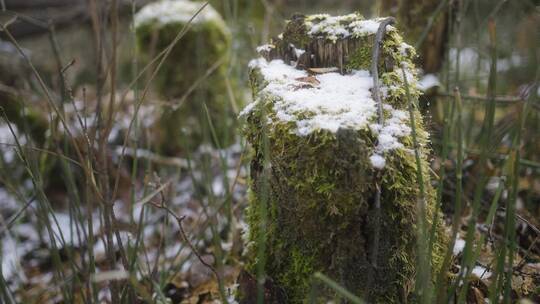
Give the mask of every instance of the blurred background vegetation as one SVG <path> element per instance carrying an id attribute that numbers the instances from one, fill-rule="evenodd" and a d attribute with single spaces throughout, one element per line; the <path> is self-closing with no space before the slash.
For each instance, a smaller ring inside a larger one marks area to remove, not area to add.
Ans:
<path id="1" fill-rule="evenodd" d="M 0 254 L 1 260 L 0 303 L 85 303 L 104 302 L 209 303 L 215 300 L 228 301 L 242 264 L 244 222 L 241 214 L 247 204 L 249 148 L 239 136 L 236 126 L 216 127 L 212 122 L 220 119 L 211 108 L 201 108 L 194 128 L 203 130 L 204 144 L 186 143 L 192 131 L 173 121 L 160 123 L 161 116 L 176 108 L 177 101 L 206 104 L 207 95 L 198 94 L 214 84 L 204 78 L 185 99 L 163 95 L 152 81 L 152 73 L 159 65 L 142 56 L 133 25 L 134 14 L 151 0 L 0 0 L 0 172 Z M 536 0 L 447 0 L 436 1 L 360 0 L 210 0 L 210 4 L 221 14 L 232 36 L 223 68 L 228 82 L 224 96 L 228 108 L 218 115 L 232 117 L 252 100 L 248 84 L 248 61 L 257 57 L 256 48 L 281 33 L 285 21 L 295 14 L 360 12 L 366 17 L 394 15 L 408 43 L 418 49 L 424 94 L 419 103 L 432 137 L 432 173 L 440 204 L 453 241 L 445 271 L 452 273 L 450 285 L 437 291 L 441 299 L 459 299 L 468 303 L 481 303 L 485 300 L 511 302 L 526 298 L 540 303 L 540 92 L 538 88 L 540 59 L 540 2 Z M 162 46 L 154 50 L 159 62 L 182 73 L 206 74 L 213 63 L 186 66 L 160 55 Z M 186 217 L 177 222 L 169 213 Z M 463 102 L 455 101 L 456 88 Z M 184 42 L 181 37 L 176 47 L 181 48 Z"/>

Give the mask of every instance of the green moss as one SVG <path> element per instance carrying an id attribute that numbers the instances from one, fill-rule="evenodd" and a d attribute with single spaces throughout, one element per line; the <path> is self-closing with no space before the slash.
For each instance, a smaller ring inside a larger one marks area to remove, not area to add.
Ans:
<path id="1" fill-rule="evenodd" d="M 298 137 L 290 132 L 290 126 L 279 125 L 269 134 L 272 169 L 269 193 L 262 193 L 254 186 L 248 221 L 252 229 L 251 239 L 254 243 L 251 253 L 256 253 L 260 219 L 259 196 L 263 195 L 269 199 L 269 227 L 264 232 L 268 241 L 268 258 L 267 273 L 286 289 L 292 303 L 301 303 L 308 291 L 311 274 L 315 271 L 321 271 L 336 279 L 347 288 L 361 295 L 374 294 L 380 303 L 396 302 L 404 287 L 413 285 L 416 241 L 415 231 L 416 219 L 415 205 L 418 198 L 418 187 L 410 181 L 416 180 L 415 159 L 410 153 L 402 151 L 389 155 L 387 168 L 382 176 L 382 236 L 379 262 L 382 270 L 371 287 L 366 285 L 369 280 L 367 276 L 370 265 L 367 253 L 375 223 L 371 223 L 375 173 L 369 162 L 370 149 L 359 149 L 359 147 L 373 147 L 374 138 L 368 131 L 356 132 L 343 130 L 334 135 L 323 131 L 309 137 Z M 256 151 L 254 163 L 260 163 L 263 157 L 259 143 L 262 135 L 253 130 L 250 137 Z M 262 172 L 253 165 L 254 182 L 260 180 Z M 427 163 L 424 158 L 424 172 L 427 177 Z M 434 213 L 432 202 L 429 215 Z M 433 202 L 432 192 L 428 201 Z M 250 267 L 254 271 L 256 262 Z M 330 298 L 335 295 L 328 292 Z"/>
<path id="2" fill-rule="evenodd" d="M 170 101 L 171 105 L 164 107 L 162 116 L 156 128 L 158 137 L 156 141 L 163 151 L 168 154 L 174 154 L 186 149 L 192 150 L 204 142 L 213 142 L 204 105 L 208 107 L 211 121 L 220 140 L 220 145 L 228 145 L 234 140 L 235 114 L 228 95 L 229 89 L 227 85 L 229 52 L 231 41 L 231 35 L 222 19 L 216 18 L 192 23 L 170 54 L 156 76 L 154 83 L 157 91 L 162 97 Z M 181 22 L 162 24 L 155 22 L 146 22 L 137 27 L 137 37 L 139 49 L 146 64 L 162 50 L 166 49 L 186 24 Z M 234 81 L 229 81 L 230 86 L 234 87 Z"/>
<path id="3" fill-rule="evenodd" d="M 283 42 L 286 42 L 295 45 L 296 47 L 305 48 L 310 42 L 307 32 L 307 28 L 304 21 L 304 16 L 300 15 L 295 15 L 291 20 L 287 22 L 286 30 L 283 34 Z"/>
<path id="4" fill-rule="evenodd" d="M 283 265 L 284 272 L 277 279 L 282 286 L 297 286 L 296 293 L 290 291 L 287 296 L 292 299 L 300 299 L 305 297 L 311 287 L 311 280 L 305 278 L 310 278 L 317 268 L 314 266 L 315 258 L 312 256 L 305 255 L 304 251 L 293 247 L 290 251 L 290 258 L 283 261 L 287 264 Z"/>
<path id="5" fill-rule="evenodd" d="M 334 133 L 324 130 L 316 131 L 308 136 L 296 136 L 294 122 L 285 122 L 278 119 L 273 107 L 278 97 L 261 90 L 268 84 L 256 68 L 251 74 L 253 92 L 258 101 L 253 110 L 247 114 L 243 132 L 252 147 L 250 208 L 247 213 L 247 220 L 250 227 L 249 269 L 254 273 L 258 263 L 257 254 L 260 239 L 266 239 L 266 273 L 286 291 L 290 303 L 304 303 L 310 288 L 312 273 L 319 271 L 331 277 L 352 292 L 375 303 L 399 303 L 413 290 L 416 272 L 417 224 L 418 216 L 417 203 L 420 196 L 417 177 L 412 136 L 399 139 L 405 148 L 393 150 L 385 154 L 386 166 L 382 171 L 374 169 L 369 160 L 375 149 L 377 138 L 369 128 L 359 130 L 341 129 Z M 400 35 L 393 30 L 384 42 L 381 81 L 388 90 L 384 102 L 399 110 L 408 110 L 400 64 L 405 63 L 414 77 L 412 61 L 415 52 L 402 52 Z M 416 125 L 420 147 L 423 175 L 425 179 L 428 225 L 436 212 L 434 191 L 429 181 L 428 136 L 424 129 L 421 114 L 415 109 Z M 374 220 L 374 199 L 377 180 L 381 187 L 381 212 L 379 250 L 377 254 L 378 269 L 371 273 L 370 250 L 377 224 Z M 352 70 L 370 67 L 372 44 L 362 43 L 347 64 Z M 436 270 L 440 264 L 444 242 L 444 231 L 438 225 L 432 264 Z M 336 296 L 331 290 L 323 289 L 320 293 L 323 299 L 332 299 Z M 261 220 L 263 213 L 267 219 L 267 226 L 261 230 Z M 416 100 L 419 94 L 412 83 L 412 97 Z M 297 118 L 301 119 L 310 113 L 300 113 Z M 268 181 L 268 187 L 261 186 L 262 181 Z M 269 165 L 264 165 L 265 159 L 269 159 Z"/>
<path id="6" fill-rule="evenodd" d="M 372 48 L 366 45 L 366 47 L 362 47 L 357 49 L 352 55 L 348 65 L 346 66 L 348 69 L 352 69 L 369 70 L 371 63 L 371 58 L 373 53 Z"/>

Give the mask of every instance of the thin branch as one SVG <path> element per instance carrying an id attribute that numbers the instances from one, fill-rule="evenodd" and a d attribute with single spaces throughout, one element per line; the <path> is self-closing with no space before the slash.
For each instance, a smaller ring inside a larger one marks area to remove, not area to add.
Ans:
<path id="1" fill-rule="evenodd" d="M 386 32 L 386 26 L 394 24 L 396 21 L 394 17 L 389 17 L 381 22 L 379 26 L 378 30 L 376 34 L 375 41 L 372 54 L 371 70 L 373 81 L 373 89 L 372 94 L 374 99 L 378 106 L 378 121 L 381 126 L 384 122 L 383 109 L 381 98 L 380 99 L 379 80 L 378 66 L 380 55 L 380 50 L 384 36 Z"/>
<path id="2" fill-rule="evenodd" d="M 381 22 L 377 31 L 373 48 L 371 71 L 373 79 L 373 86 L 372 95 L 378 107 L 378 123 L 382 126 L 384 123 L 384 119 L 383 106 L 380 95 L 378 65 L 380 57 L 380 51 L 386 31 L 387 26 L 396 23 L 395 18 L 389 17 Z M 376 190 L 374 206 L 375 207 L 374 232 L 370 255 L 370 260 L 371 266 L 368 272 L 370 272 L 368 286 L 373 285 L 374 270 L 378 268 L 377 263 L 379 247 L 379 242 L 381 226 L 381 189 L 380 185 L 381 175 L 378 171 L 375 177 L 375 186 Z"/>
<path id="3" fill-rule="evenodd" d="M 178 224 L 181 235 L 184 240 L 192 251 L 196 256 L 201 263 L 210 270 L 215 276 L 217 280 L 219 285 L 221 285 L 221 278 L 219 274 L 215 268 L 204 260 L 200 254 L 189 239 L 183 227 L 182 223 L 186 216 L 179 216 L 167 206 L 162 202 L 162 204 L 158 204 L 150 201 L 146 203 L 159 209 L 163 209 L 170 215 L 174 217 Z"/>
<path id="4" fill-rule="evenodd" d="M 37 195 L 33 195 L 25 204 L 25 205 L 18 210 L 7 222 L 4 228 L 0 231 L 0 235 L 1 235 L 8 231 L 17 220 L 35 200 Z"/>
<path id="5" fill-rule="evenodd" d="M 91 176 L 92 168 L 88 167 L 88 164 L 83 163 L 84 158 L 79 146 L 76 141 L 71 131 L 67 122 L 62 114 L 60 110 L 54 101 L 52 95 L 40 74 L 34 66 L 32 62 L 19 44 L 16 40 L 11 34 L 9 30 L 2 24 L 0 24 L 0 28 L 6 35 L 12 44 L 14 45 L 18 52 L 23 58 L 25 62 L 30 68 L 32 72 L 38 81 L 39 84 L 45 95 L 49 105 L 54 111 L 54 112 L 58 117 L 65 131 L 66 132 L 71 143 L 74 148 L 77 155 L 84 167 L 84 171 L 86 175 L 87 179 L 91 181 L 90 184 L 96 195 L 103 202 L 103 198 L 94 181 L 93 177 Z"/>

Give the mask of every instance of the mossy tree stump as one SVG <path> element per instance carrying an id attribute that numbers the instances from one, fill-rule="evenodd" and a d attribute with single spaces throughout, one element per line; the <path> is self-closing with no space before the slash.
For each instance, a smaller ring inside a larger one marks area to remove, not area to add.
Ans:
<path id="1" fill-rule="evenodd" d="M 264 56 L 250 63 L 252 86 L 255 100 L 240 113 L 245 120 L 243 133 L 253 148 L 251 167 L 250 204 L 247 212 L 249 271 L 254 275 L 260 274 L 263 268 L 265 275 L 285 291 L 289 304 L 306 302 L 311 288 L 313 274 L 319 270 L 352 292 L 372 302 L 381 303 L 401 302 L 411 294 L 415 283 L 417 251 L 417 231 L 421 194 L 418 188 L 416 163 L 404 79 L 401 67 L 405 66 L 412 99 L 417 100 L 420 93 L 416 88 L 416 75 L 412 60 L 415 55 L 414 49 L 405 43 L 395 28 L 388 25 L 381 47 L 381 54 L 378 65 L 383 114 L 383 124 L 378 118 L 378 106 L 373 97 L 373 78 L 369 71 L 375 35 L 382 19 L 364 20 L 359 14 L 335 17 L 325 15 L 295 16 L 287 24 L 284 33 L 270 43 L 257 49 Z M 433 190 L 429 182 L 428 163 L 428 133 L 424 130 L 421 114 L 414 108 L 415 125 L 426 192 L 425 207 L 428 224 L 436 213 Z M 438 226 L 431 265 L 436 267 L 440 261 L 443 244 L 443 230 Z M 319 290 L 320 299 L 331 299 L 336 295 L 328 289 Z M 375 207 L 378 195 L 381 207 Z"/>
<path id="2" fill-rule="evenodd" d="M 162 0 L 150 4 L 142 8 L 135 17 L 136 34 L 141 54 L 145 62 L 148 62 L 169 46 L 178 34 L 186 28 L 186 32 L 172 50 L 167 60 L 161 67 L 155 79 L 155 86 L 159 94 L 170 101 L 170 105 L 164 106 L 163 113 L 157 128 L 159 146 L 166 154 L 173 154 L 186 149 L 194 149 L 202 143 L 212 143 L 213 140 L 205 107 L 206 104 L 211 122 L 221 145 L 228 145 L 233 141 L 235 116 L 229 95 L 232 81 L 227 80 L 228 54 L 231 42 L 231 35 L 221 16 L 209 4 L 199 12 L 204 3 L 184 0 Z"/>

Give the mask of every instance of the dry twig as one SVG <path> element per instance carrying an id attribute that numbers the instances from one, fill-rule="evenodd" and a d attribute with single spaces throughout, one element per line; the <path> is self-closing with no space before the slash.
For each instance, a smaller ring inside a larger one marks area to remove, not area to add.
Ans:
<path id="1" fill-rule="evenodd" d="M 373 86 L 372 95 L 378 107 L 378 123 L 382 126 L 384 122 L 383 104 L 380 97 L 379 82 L 378 64 L 380 56 L 380 50 L 384 36 L 386 32 L 386 26 L 390 25 L 395 23 L 395 19 L 391 17 L 381 22 L 377 31 L 373 48 L 372 62 L 371 71 L 373 79 Z M 372 286 L 373 271 L 378 268 L 377 263 L 377 259 L 379 247 L 380 230 L 381 226 L 380 220 L 381 216 L 381 197 L 380 176 L 380 172 L 378 172 L 375 178 L 376 195 L 375 196 L 375 217 L 374 221 L 375 223 L 373 241 L 371 246 L 370 259 L 371 267 L 370 269 L 371 275 L 369 275 L 370 281 L 367 286 Z"/>
<path id="2" fill-rule="evenodd" d="M 182 237 L 193 253 L 201 263 L 210 270 L 215 276 L 217 280 L 219 285 L 221 286 L 222 282 L 219 274 L 215 268 L 204 260 L 200 254 L 189 239 L 185 231 L 182 223 L 186 216 L 179 216 L 165 204 L 164 193 L 162 188 L 160 192 L 161 198 L 161 202 L 160 204 L 150 201 L 146 202 L 156 208 L 164 210 L 176 220 Z"/>

